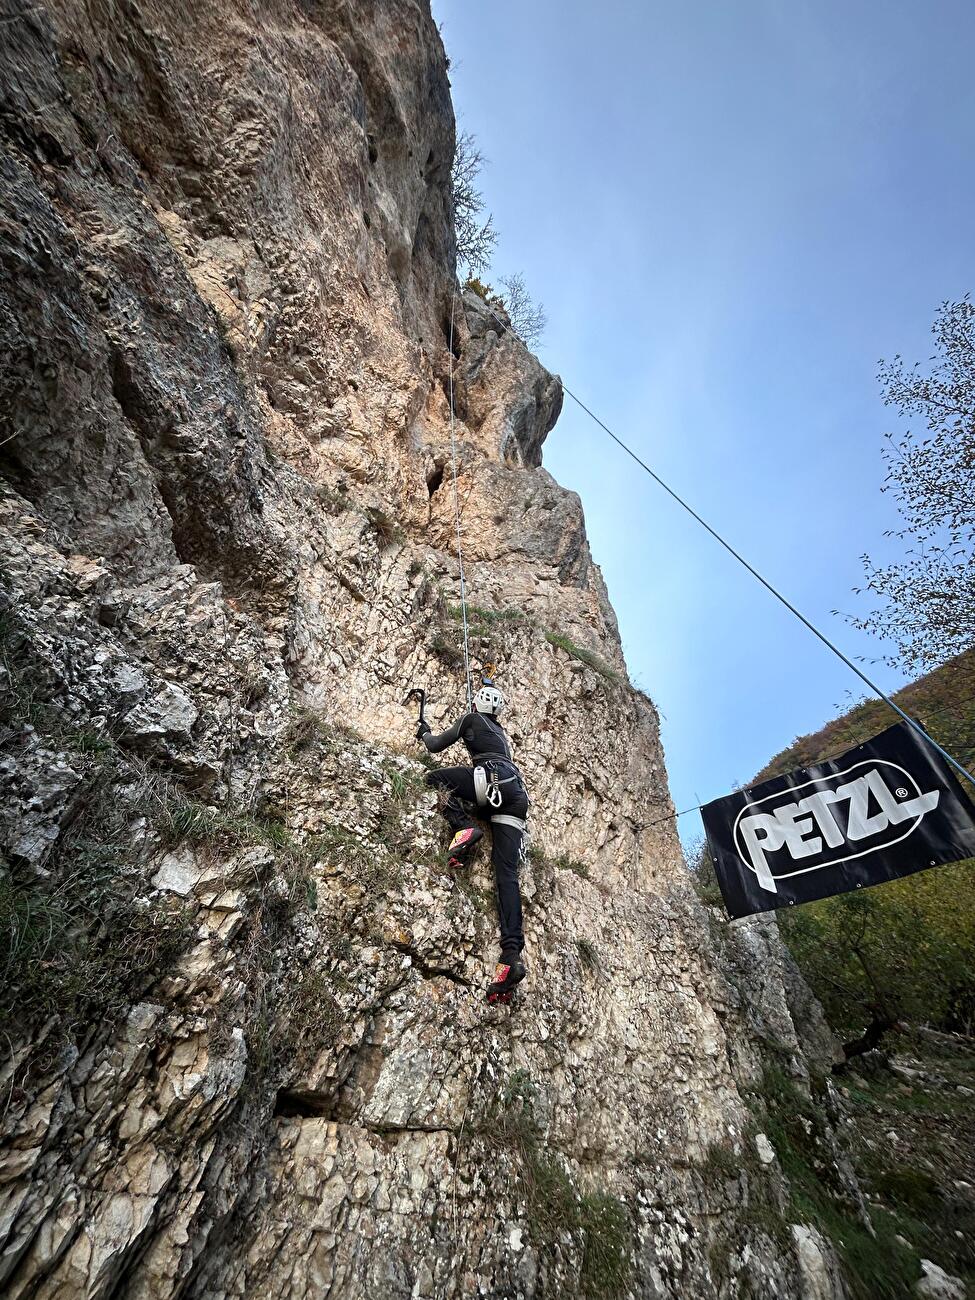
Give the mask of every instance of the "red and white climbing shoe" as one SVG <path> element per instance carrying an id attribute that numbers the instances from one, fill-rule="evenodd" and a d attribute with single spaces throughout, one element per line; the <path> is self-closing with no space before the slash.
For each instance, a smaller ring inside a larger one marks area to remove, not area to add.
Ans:
<path id="1" fill-rule="evenodd" d="M 483 831 L 477 827 L 467 827 L 456 832 L 451 841 L 448 850 L 448 866 L 455 868 L 466 866 L 477 844 L 483 837 Z"/>
<path id="2" fill-rule="evenodd" d="M 527 973 L 527 968 L 518 956 L 512 956 L 509 961 L 501 961 L 496 964 L 494 980 L 488 987 L 486 1001 L 490 1004 L 510 1004 L 515 987 L 524 979 Z"/>

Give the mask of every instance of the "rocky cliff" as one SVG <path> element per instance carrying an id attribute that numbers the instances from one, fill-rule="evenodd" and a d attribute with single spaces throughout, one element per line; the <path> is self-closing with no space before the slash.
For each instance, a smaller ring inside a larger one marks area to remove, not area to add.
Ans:
<path id="1" fill-rule="evenodd" d="M 0 19 L 2 54 L 2 550 L 2 922 L 6 951 L 0 1181 L 0 1286 L 11 1297 L 840 1296 L 833 1251 L 794 1211 L 782 1155 L 797 1115 L 810 1162 L 861 1215 L 830 1125 L 829 1036 L 766 923 L 729 931 L 696 902 L 679 854 L 653 703 L 628 683 L 613 613 L 587 545 L 580 502 L 541 467 L 541 448 L 560 411 L 561 387 L 473 295 L 457 292 L 449 175 L 455 138 L 445 55 L 426 0 L 199 0 L 192 5 L 145 0 L 13 0 Z M 510 732 L 534 800 L 524 881 L 530 978 L 512 1009 L 486 1007 L 481 994 L 497 951 L 489 864 L 454 878 L 442 867 L 443 831 L 417 755 L 406 689 L 426 685 L 440 722 L 463 706 L 447 391 L 454 368 L 459 496 L 476 663 L 494 660 L 510 703 Z"/>

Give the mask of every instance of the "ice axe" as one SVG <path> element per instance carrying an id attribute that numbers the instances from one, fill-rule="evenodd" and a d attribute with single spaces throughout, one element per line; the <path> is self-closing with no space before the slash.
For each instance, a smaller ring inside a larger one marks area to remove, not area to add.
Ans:
<path id="1" fill-rule="evenodd" d="M 407 705 L 412 699 L 417 698 L 419 701 L 419 712 L 418 725 L 427 725 L 425 717 L 426 693 L 425 689 L 421 688 L 412 688 L 406 695 L 403 700 L 403 706 Z"/>

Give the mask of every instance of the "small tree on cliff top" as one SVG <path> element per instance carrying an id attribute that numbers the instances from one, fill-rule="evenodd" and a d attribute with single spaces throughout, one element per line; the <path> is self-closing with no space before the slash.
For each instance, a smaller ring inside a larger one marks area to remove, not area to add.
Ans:
<path id="1" fill-rule="evenodd" d="M 484 199 L 476 183 L 485 161 L 472 134 L 465 131 L 457 139 L 451 173 L 451 182 L 455 220 L 457 255 L 472 276 L 488 269 L 497 238 L 491 213 L 483 219 Z"/>
<path id="2" fill-rule="evenodd" d="M 502 301 L 515 332 L 528 347 L 535 347 L 540 341 L 547 323 L 547 317 L 543 306 L 533 300 L 525 284 L 523 275 L 519 272 L 507 277 L 502 277 L 500 282 L 504 289 Z"/>
<path id="3" fill-rule="evenodd" d="M 903 560 L 881 568 L 866 555 L 862 557 L 867 579 L 866 589 L 885 601 L 881 608 L 850 622 L 855 626 L 892 640 L 898 645 L 904 665 L 913 670 L 928 670 L 975 643 L 975 307 L 967 295 L 960 301 L 942 303 L 932 328 L 937 348 L 927 375 L 918 364 L 908 368 L 899 356 L 882 364 L 878 376 L 886 405 L 896 407 L 901 416 L 923 416 L 928 430 L 927 437 L 908 432 L 899 438 L 889 433 L 884 455 L 888 471 L 884 491 L 892 491 L 906 526 L 892 535 L 910 543 Z"/>
<path id="4" fill-rule="evenodd" d="M 516 335 L 530 348 L 538 345 L 547 322 L 544 308 L 533 301 L 520 272 L 499 280 L 504 289 L 503 296 L 494 294 L 491 286 L 478 278 L 489 269 L 497 237 L 490 214 L 483 220 L 484 199 L 476 183 L 485 161 L 472 134 L 464 131 L 457 139 L 451 177 L 458 259 L 468 271 L 465 288 L 474 290 L 491 306 L 505 312 Z"/>
<path id="5" fill-rule="evenodd" d="M 543 306 L 534 302 L 528 291 L 521 272 L 508 277 L 502 277 L 500 282 L 506 291 L 503 296 L 495 293 L 491 285 L 483 282 L 475 276 L 469 276 L 463 288 L 478 294 L 493 311 L 504 313 L 514 332 L 527 347 L 534 348 L 540 342 L 547 320 Z"/>

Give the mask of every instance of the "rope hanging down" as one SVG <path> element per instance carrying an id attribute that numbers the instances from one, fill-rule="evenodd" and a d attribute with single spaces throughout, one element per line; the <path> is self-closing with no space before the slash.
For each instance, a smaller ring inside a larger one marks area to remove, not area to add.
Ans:
<path id="1" fill-rule="evenodd" d="M 975 786 L 975 776 L 963 766 L 935 741 L 921 725 L 898 705 L 768 580 L 759 572 L 720 534 L 713 528 L 673 489 L 658 475 L 619 437 L 563 382 L 563 390 L 613 441 L 756 579 L 810 631 L 868 686 L 871 691 L 885 703 L 941 754 L 968 782 Z M 530 352 L 523 340 L 486 304 L 491 315 Z"/>
<path id="2" fill-rule="evenodd" d="M 463 631 L 463 652 L 466 688 L 467 712 L 472 712 L 472 695 L 465 574 L 461 540 L 461 523 L 457 479 L 454 385 L 454 319 L 457 291 L 455 282 L 452 295 L 448 344 L 450 357 L 448 377 L 452 479 L 456 545 L 459 570 L 461 607 Z"/>

